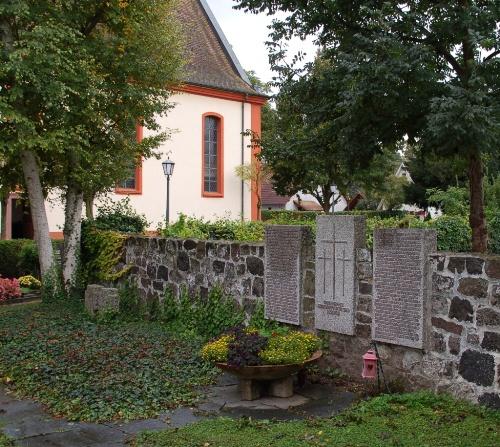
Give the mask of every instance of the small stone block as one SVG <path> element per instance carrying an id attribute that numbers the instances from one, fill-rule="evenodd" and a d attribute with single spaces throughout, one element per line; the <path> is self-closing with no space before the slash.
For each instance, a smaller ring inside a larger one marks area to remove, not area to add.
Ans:
<path id="1" fill-rule="evenodd" d="M 269 394 L 274 397 L 287 398 L 293 396 L 293 376 L 282 379 L 278 379 L 271 382 L 269 389 Z"/>
<path id="2" fill-rule="evenodd" d="M 261 384 L 255 380 L 241 379 L 239 384 L 240 388 L 241 399 L 245 401 L 252 401 L 261 398 Z"/>

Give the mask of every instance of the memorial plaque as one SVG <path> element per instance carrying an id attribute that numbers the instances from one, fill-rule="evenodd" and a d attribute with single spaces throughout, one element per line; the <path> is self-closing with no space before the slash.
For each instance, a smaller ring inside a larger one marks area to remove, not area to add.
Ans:
<path id="1" fill-rule="evenodd" d="M 301 297 L 303 245 L 307 228 L 296 226 L 273 225 L 266 227 L 265 287 L 265 316 L 273 320 L 297 325 L 301 325 Z"/>
<path id="2" fill-rule="evenodd" d="M 383 229 L 374 231 L 374 308 L 372 332 L 373 340 L 422 349 L 424 346 L 426 313 L 430 300 L 430 288 L 429 255 L 437 250 L 437 239 L 435 230 L 409 229 Z"/>
<path id="3" fill-rule="evenodd" d="M 318 216 L 317 221 L 316 248 L 316 269 L 315 324 L 318 329 L 350 335 L 354 335 L 355 327 L 355 311 L 357 300 L 356 273 L 356 249 L 365 247 L 365 218 L 361 216 L 352 216 L 346 215 L 338 216 L 332 215 L 330 216 Z"/>

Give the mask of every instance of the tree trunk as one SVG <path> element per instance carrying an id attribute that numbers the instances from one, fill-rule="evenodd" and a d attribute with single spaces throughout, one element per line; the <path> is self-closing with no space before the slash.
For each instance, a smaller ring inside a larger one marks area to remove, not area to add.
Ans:
<path id="1" fill-rule="evenodd" d="M 484 204 L 483 179 L 484 175 L 482 162 L 479 153 L 476 151 L 469 156 L 469 166 L 468 173 L 470 193 L 470 214 L 469 219 L 472 230 L 472 251 L 482 253 L 487 252 L 488 237 L 485 217 Z"/>
<path id="2" fill-rule="evenodd" d="M 83 192 L 73 185 L 69 185 L 67 190 L 65 204 L 65 220 L 63 234 L 64 232 L 64 245 L 62 257 L 62 271 L 65 290 L 68 294 L 73 286 L 78 263 L 78 259 L 81 237 L 81 222 L 83 203 Z"/>
<path id="3" fill-rule="evenodd" d="M 86 214 L 86 218 L 89 220 L 93 220 L 94 218 L 93 205 L 94 205 L 95 195 L 92 193 L 86 193 L 84 196 L 85 208 Z"/>
<path id="4" fill-rule="evenodd" d="M 4 240 L 6 239 L 7 227 L 7 205 L 8 197 L 2 197 L 0 200 L 0 212 L 1 216 L 0 227 L 1 228 L 0 235 L 0 240 Z"/>
<path id="5" fill-rule="evenodd" d="M 26 150 L 21 153 L 21 161 L 29 199 L 35 238 L 38 247 L 40 267 L 42 278 L 49 272 L 54 263 L 54 258 L 52 244 L 50 237 L 48 221 L 45 206 L 45 199 L 42 188 L 40 177 L 39 167 L 34 153 Z"/>

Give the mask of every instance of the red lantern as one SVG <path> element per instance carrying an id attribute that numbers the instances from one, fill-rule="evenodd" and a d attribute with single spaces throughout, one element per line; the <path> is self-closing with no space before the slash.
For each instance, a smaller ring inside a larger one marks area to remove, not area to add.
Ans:
<path id="1" fill-rule="evenodd" d="M 363 356 L 363 365 L 364 365 L 362 373 L 362 377 L 366 379 L 372 379 L 376 378 L 377 372 L 377 364 L 378 358 L 373 350 L 368 350 Z"/>

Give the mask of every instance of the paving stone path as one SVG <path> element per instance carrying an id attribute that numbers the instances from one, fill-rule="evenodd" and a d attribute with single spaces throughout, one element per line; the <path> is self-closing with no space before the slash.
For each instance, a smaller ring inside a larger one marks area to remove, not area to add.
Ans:
<path id="1" fill-rule="evenodd" d="M 232 377 L 223 374 L 216 385 L 209 389 L 206 400 L 195 408 L 182 408 L 163 414 L 159 418 L 129 422 L 111 422 L 99 424 L 87 423 L 75 423 L 51 417 L 38 403 L 28 400 L 17 400 L 0 388 L 0 429 L 15 440 L 19 446 L 26 447 L 118 447 L 126 446 L 127 441 L 140 431 L 176 428 L 207 418 L 221 415 L 232 417 L 250 416 L 256 419 L 273 419 L 284 420 L 301 419 L 312 416 L 325 417 L 338 413 L 351 405 L 356 398 L 355 394 L 335 389 L 331 386 L 323 385 L 308 385 L 297 391 L 296 395 L 289 399 L 265 398 L 249 402 L 240 401 L 237 385 Z"/>

